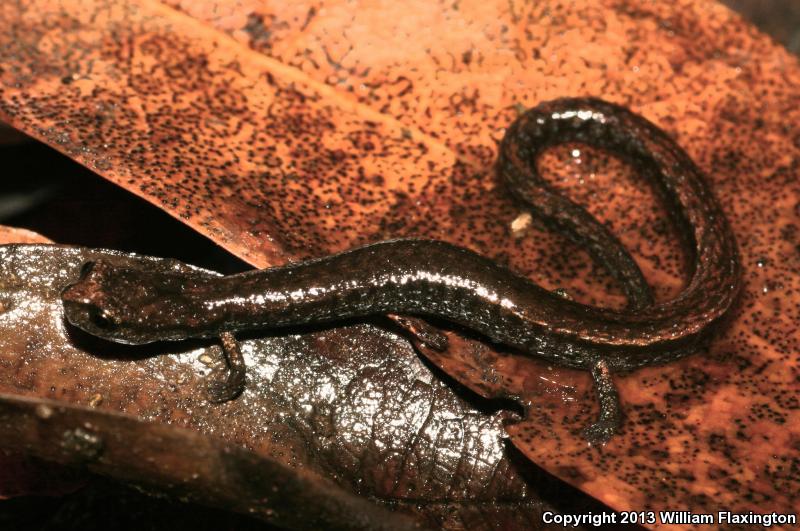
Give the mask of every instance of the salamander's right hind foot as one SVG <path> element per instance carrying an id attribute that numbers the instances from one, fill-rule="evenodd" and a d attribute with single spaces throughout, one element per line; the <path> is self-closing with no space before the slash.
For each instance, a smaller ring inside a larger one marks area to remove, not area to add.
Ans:
<path id="1" fill-rule="evenodd" d="M 446 335 L 420 318 L 406 316 L 393 314 L 387 314 L 387 317 L 393 321 L 410 335 L 413 342 L 418 349 L 421 346 L 428 347 L 439 352 L 443 352 L 447 349 L 449 341 Z"/>
<path id="2" fill-rule="evenodd" d="M 619 430 L 623 422 L 623 415 L 619 400 L 619 396 L 607 364 L 604 360 L 598 360 L 592 367 L 591 371 L 600 407 L 600 413 L 598 419 L 583 430 L 584 437 L 594 446 L 606 444 Z"/>
<path id="3" fill-rule="evenodd" d="M 584 428 L 582 433 L 585 439 L 593 446 L 601 446 L 607 443 L 617 432 L 622 424 L 617 420 L 603 419 L 601 414 L 601 418 L 597 421 Z"/>

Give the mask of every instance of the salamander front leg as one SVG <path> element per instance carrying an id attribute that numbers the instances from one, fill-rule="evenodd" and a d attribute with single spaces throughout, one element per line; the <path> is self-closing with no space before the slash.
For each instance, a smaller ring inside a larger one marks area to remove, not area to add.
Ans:
<path id="1" fill-rule="evenodd" d="M 212 403 L 222 403 L 236 398 L 243 392 L 245 384 L 246 366 L 240 347 L 232 332 L 225 332 L 220 335 L 221 344 L 227 367 L 221 375 L 216 370 L 209 378 L 206 387 L 208 401 Z"/>
<path id="2" fill-rule="evenodd" d="M 611 372 L 605 360 L 595 361 L 591 371 L 600 407 L 600 413 L 597 421 L 584 429 L 584 435 L 592 445 L 601 445 L 606 443 L 621 427 L 623 419 L 618 393 L 612 378 Z"/>

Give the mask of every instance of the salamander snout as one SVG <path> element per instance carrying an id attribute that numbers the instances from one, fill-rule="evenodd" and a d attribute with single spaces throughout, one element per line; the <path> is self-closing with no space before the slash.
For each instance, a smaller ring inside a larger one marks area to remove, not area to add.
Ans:
<path id="1" fill-rule="evenodd" d="M 102 288 L 102 281 L 103 271 L 108 265 L 98 262 L 86 262 L 81 269 L 79 279 L 62 290 L 61 295 L 65 316 L 69 323 L 93 335 L 109 339 L 115 339 L 114 332 L 120 325 L 119 317 L 110 307 L 109 302 Z"/>
<path id="2" fill-rule="evenodd" d="M 112 315 L 92 304 L 76 300 L 71 300 L 64 298 L 63 305 L 66 319 L 73 325 L 78 327 L 94 335 L 104 337 L 106 334 L 115 329 L 118 324 Z"/>
<path id="3" fill-rule="evenodd" d="M 151 270 L 103 260 L 83 264 L 78 279 L 65 287 L 60 294 L 66 319 L 71 324 L 97 337 L 123 344 L 141 344 L 164 340 L 180 340 L 192 335 L 191 322 L 194 310 L 182 294 L 187 283 L 183 275 L 161 273 Z"/>

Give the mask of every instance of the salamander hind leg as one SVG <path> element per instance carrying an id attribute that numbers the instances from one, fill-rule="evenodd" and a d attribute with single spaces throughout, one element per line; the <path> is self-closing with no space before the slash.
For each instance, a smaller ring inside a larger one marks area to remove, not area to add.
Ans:
<path id="1" fill-rule="evenodd" d="M 623 418 L 618 392 L 612 378 L 611 372 L 605 360 L 600 359 L 593 364 L 591 371 L 600 407 L 600 411 L 597 421 L 584 429 L 584 436 L 593 445 L 603 445 L 618 431 L 622 424 Z"/>
<path id="2" fill-rule="evenodd" d="M 418 349 L 423 345 L 439 352 L 446 351 L 448 344 L 448 339 L 446 335 L 437 329 L 421 319 L 414 317 L 392 314 L 387 314 L 386 317 L 390 319 L 411 336 L 411 340 Z"/>
<path id="3" fill-rule="evenodd" d="M 206 386 L 207 398 L 210 403 L 223 403 L 234 399 L 242 393 L 245 385 L 246 365 L 239 345 L 232 332 L 225 332 L 219 335 L 227 367 L 223 373 L 216 371 L 209 377 Z"/>

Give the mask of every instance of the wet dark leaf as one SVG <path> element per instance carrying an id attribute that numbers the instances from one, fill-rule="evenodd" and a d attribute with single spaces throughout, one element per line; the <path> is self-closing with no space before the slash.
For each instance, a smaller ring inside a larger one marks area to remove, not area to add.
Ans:
<path id="1" fill-rule="evenodd" d="M 226 444 L 193 431 L 94 410 L 39 400 L 28 400 L 0 395 L 0 444 L 7 448 L 34 453 L 51 461 L 85 467 L 92 471 L 111 473 L 116 477 L 156 489 L 187 500 L 200 501 L 257 516 L 277 524 L 294 528 L 313 529 L 329 526 L 345 529 L 368 529 L 407 530 L 420 528 L 409 519 L 385 511 L 300 468 L 291 468 L 234 445 Z"/>
<path id="2" fill-rule="evenodd" d="M 206 403 L 202 376 L 222 361 L 218 345 L 192 342 L 162 346 L 128 347 L 99 341 L 65 324 L 58 292 L 77 275 L 84 261 L 103 257 L 117 263 L 136 261 L 157 268 L 189 269 L 179 263 L 62 246 L 10 246 L 0 247 L 0 392 L 7 393 L 0 412 L 0 447 L 29 452 L 64 463 L 86 464 L 91 470 L 257 516 L 284 525 L 314 528 L 322 524 L 368 528 L 404 528 L 404 517 L 386 518 L 386 508 L 409 515 L 422 525 L 489 529 L 499 523 L 506 529 L 538 527 L 542 510 L 552 507 L 544 499 L 583 501 L 566 486 L 535 469 L 504 445 L 503 414 L 475 408 L 422 363 L 407 340 L 383 326 L 363 324 L 270 337 L 252 337 L 242 344 L 250 368 L 246 393 L 239 399 L 220 406 Z M 363 514 L 363 520 L 350 521 L 343 514 Z"/>

